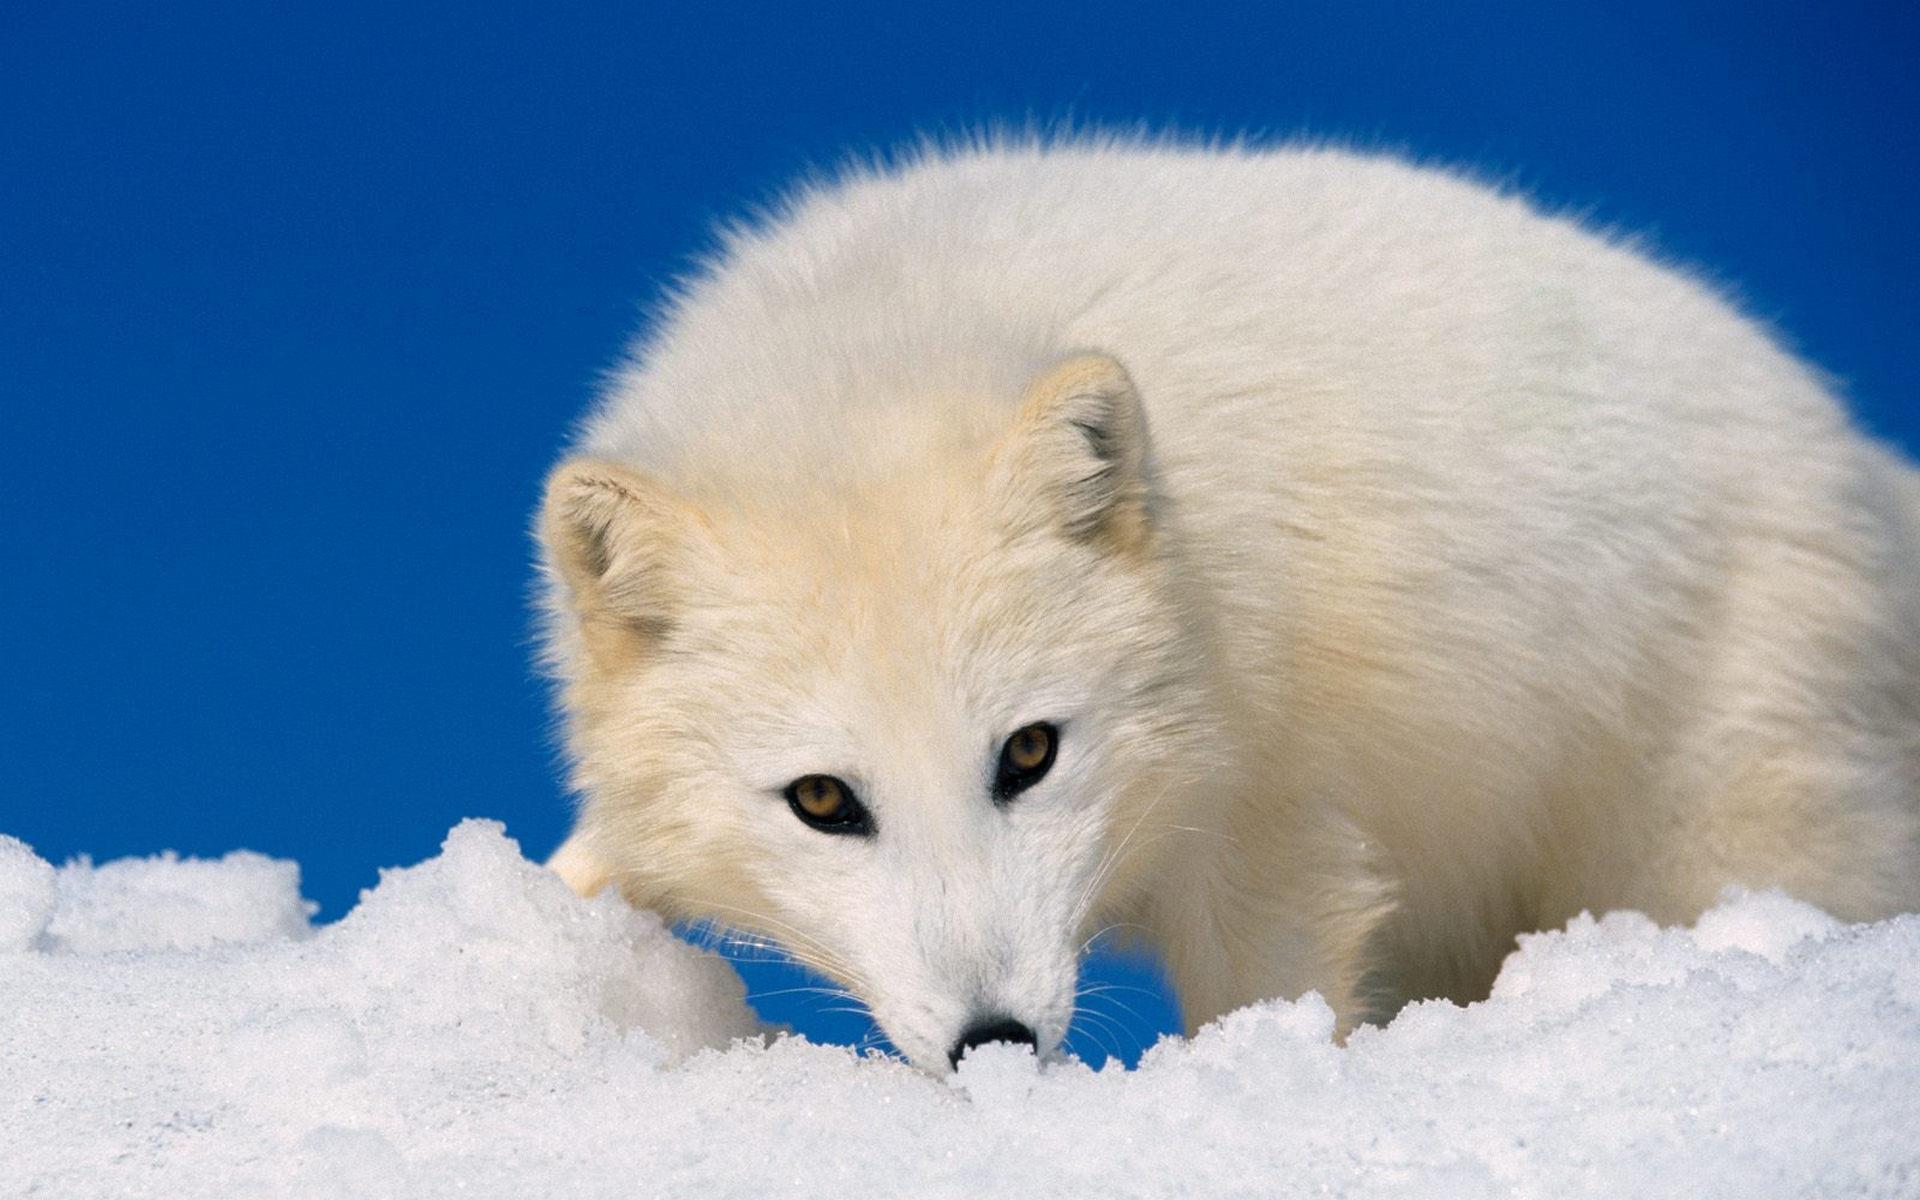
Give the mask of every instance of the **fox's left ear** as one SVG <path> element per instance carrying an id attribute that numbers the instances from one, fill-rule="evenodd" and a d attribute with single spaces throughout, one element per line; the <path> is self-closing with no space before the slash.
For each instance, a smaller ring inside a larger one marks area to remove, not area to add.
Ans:
<path id="1" fill-rule="evenodd" d="M 1125 369 L 1109 355 L 1089 353 L 1073 356 L 1039 375 L 1026 391 L 1013 427 L 996 447 L 989 481 L 995 495 L 1004 498 L 1016 528 L 1030 528 L 1047 521 L 1056 524 L 1070 537 L 1088 541 L 1103 540 L 1116 548 L 1130 550 L 1143 546 L 1150 528 L 1146 419 L 1138 394 Z"/>

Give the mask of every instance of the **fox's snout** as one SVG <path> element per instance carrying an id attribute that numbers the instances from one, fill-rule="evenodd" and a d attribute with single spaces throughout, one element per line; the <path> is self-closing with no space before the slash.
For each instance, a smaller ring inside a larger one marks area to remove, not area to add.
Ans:
<path id="1" fill-rule="evenodd" d="M 956 1069 L 967 1052 L 980 1046 L 997 1042 L 1025 1045 L 1037 1053 L 1037 1039 L 1031 1028 L 1015 1019 L 1005 1017 L 988 1017 L 970 1025 L 954 1043 L 948 1054 L 949 1065 Z"/>

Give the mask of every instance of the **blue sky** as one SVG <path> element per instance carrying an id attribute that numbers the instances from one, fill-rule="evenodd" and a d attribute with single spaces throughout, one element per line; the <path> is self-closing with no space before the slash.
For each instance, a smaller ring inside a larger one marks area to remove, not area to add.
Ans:
<path id="1" fill-rule="evenodd" d="M 308 891 L 336 918 L 382 866 L 420 860 L 460 816 L 497 816 L 533 855 L 550 851 L 566 827 L 544 694 L 528 667 L 526 527 L 542 475 L 647 301 L 703 243 L 710 225 L 841 154 L 992 120 L 1332 136 L 1467 165 L 1629 230 L 1720 280 L 1844 385 L 1869 429 L 1920 448 L 1920 239 L 1911 209 L 1920 184 L 1920 19 L 1909 4 L 1249 5 L 436 6 L 328 4 L 16 5 L 0 22 L 0 825 L 50 857 L 253 848 L 302 861 Z M 1168 1020 L 1164 1000 L 1133 992 L 1118 1041 L 1134 1043 Z M 769 1001 L 778 1015 L 829 1031 L 804 997 Z"/>

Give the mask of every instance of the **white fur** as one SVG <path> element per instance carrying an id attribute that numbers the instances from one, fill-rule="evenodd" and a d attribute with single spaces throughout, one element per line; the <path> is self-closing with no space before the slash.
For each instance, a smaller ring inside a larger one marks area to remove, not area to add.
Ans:
<path id="1" fill-rule="evenodd" d="M 1820 379 L 1698 281 L 1506 194 L 1402 162 L 1326 149 L 1260 151 L 1087 144 L 982 144 L 809 189 L 762 223 L 737 230 L 656 321 L 551 484 L 544 521 L 550 656 L 561 682 L 581 811 L 555 866 L 583 891 L 616 881 L 635 901 L 776 937 L 854 989 L 910 1058 L 938 1071 L 961 1028 L 985 1012 L 1016 1017 L 1054 1047 L 1073 1013 L 1075 959 L 1090 932 L 1133 928 L 1165 954 L 1190 1027 L 1252 1000 L 1320 989 L 1348 1028 L 1417 996 L 1480 997 L 1517 932 L 1558 925 L 1582 909 L 1638 908 L 1666 922 L 1691 918 L 1729 882 L 1786 889 L 1851 920 L 1920 907 L 1920 475 L 1856 433 Z M 790 814 L 779 789 L 812 772 L 848 779 L 876 818 L 871 839 L 821 834 Z M 985 790 L 1000 740 L 1039 719 L 1063 726 L 1059 760 L 1040 785 L 1001 808 Z"/>

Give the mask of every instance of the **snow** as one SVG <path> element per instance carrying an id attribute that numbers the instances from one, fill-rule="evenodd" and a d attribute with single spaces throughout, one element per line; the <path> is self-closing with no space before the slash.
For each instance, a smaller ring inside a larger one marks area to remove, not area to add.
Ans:
<path id="1" fill-rule="evenodd" d="M 1849 927 L 1779 894 L 1732 894 L 1691 929 L 1662 929 L 1624 912 L 1525 939 L 1484 1004 L 1423 1003 L 1337 1047 L 1319 999 L 1260 1004 L 1149 1052 L 1137 1071 L 1048 1062 L 1002 1045 L 975 1052 L 952 1080 L 759 1029 L 732 969 L 611 897 L 580 901 L 486 821 L 455 827 L 437 858 L 386 874 L 343 921 L 314 929 L 294 865 L 240 852 L 212 862 L 161 858 L 51 868 L 18 841 L 0 838 L 0 1194 L 62 1196 L 608 1196 L 921 1195 L 1920 1196 L 1920 917 Z"/>

